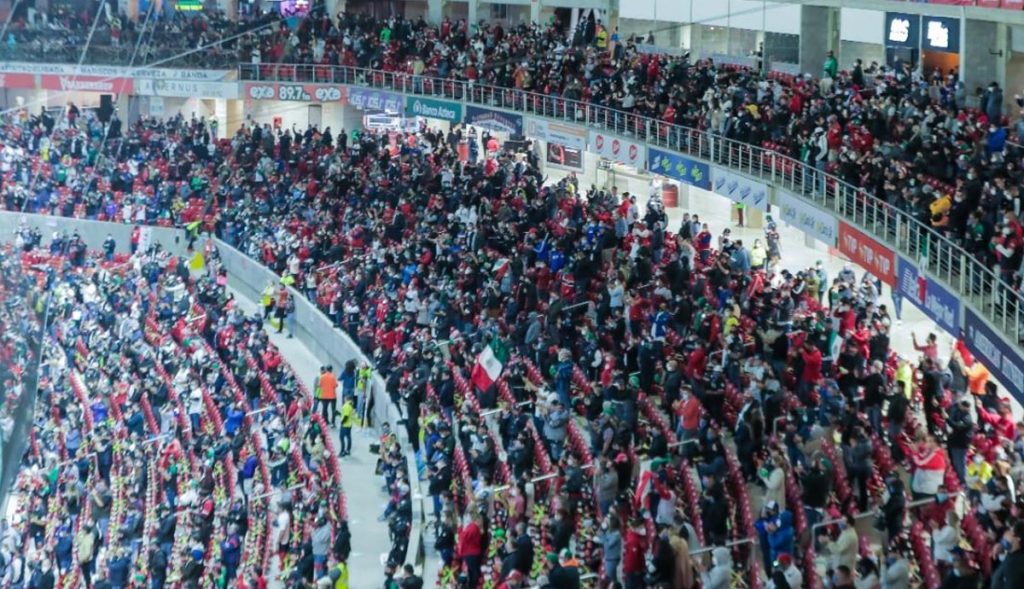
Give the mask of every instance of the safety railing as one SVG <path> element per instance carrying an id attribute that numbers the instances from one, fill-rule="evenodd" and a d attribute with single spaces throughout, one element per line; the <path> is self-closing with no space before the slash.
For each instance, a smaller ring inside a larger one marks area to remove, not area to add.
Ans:
<path id="1" fill-rule="evenodd" d="M 963 295 L 963 300 L 984 316 L 1014 344 L 1024 339 L 1024 298 L 994 270 L 942 234 L 907 213 L 832 175 L 775 151 L 725 138 L 706 130 L 690 128 L 591 103 L 516 89 L 494 87 L 470 82 L 403 73 L 338 66 L 275 64 L 241 64 L 239 68 L 239 79 L 254 81 L 333 83 L 369 87 L 389 91 L 442 98 L 498 108 L 608 131 L 635 138 L 652 146 L 699 158 L 766 181 L 795 194 L 836 215 L 865 229 L 880 242 L 913 261 L 933 277 L 946 283 Z"/>

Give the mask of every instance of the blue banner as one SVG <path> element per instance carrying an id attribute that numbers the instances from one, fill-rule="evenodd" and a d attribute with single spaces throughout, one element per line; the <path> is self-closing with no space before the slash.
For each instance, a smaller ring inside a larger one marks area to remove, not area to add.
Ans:
<path id="1" fill-rule="evenodd" d="M 977 314 L 969 308 L 965 308 L 964 339 L 969 349 L 1009 391 L 1020 403 L 1024 404 L 1024 357 L 1008 343 Z"/>
<path id="2" fill-rule="evenodd" d="M 912 303 L 944 330 L 957 337 L 960 330 L 960 302 L 959 297 L 932 279 L 921 273 L 917 267 L 903 257 L 897 256 L 897 287 L 899 292 L 904 298 Z"/>
<path id="3" fill-rule="evenodd" d="M 523 135 L 524 124 L 522 115 L 470 105 L 467 105 L 463 121 L 465 124 L 477 126 L 491 131 L 502 132 L 517 135 Z"/>
<path id="4" fill-rule="evenodd" d="M 709 165 L 674 153 L 653 148 L 648 148 L 648 170 L 653 173 L 659 174 L 709 191 L 711 187 L 711 171 Z"/>

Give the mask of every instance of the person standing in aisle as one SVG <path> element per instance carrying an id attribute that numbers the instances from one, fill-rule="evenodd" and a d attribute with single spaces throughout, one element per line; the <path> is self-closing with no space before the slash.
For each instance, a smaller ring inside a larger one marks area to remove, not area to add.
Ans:
<path id="1" fill-rule="evenodd" d="M 337 389 L 338 383 L 330 364 L 323 368 L 318 381 L 318 387 L 316 400 L 319 407 L 319 411 L 325 423 L 333 427 L 336 423 L 335 410 L 337 395 Z"/>
<path id="2" fill-rule="evenodd" d="M 339 456 L 344 457 L 350 455 L 352 450 L 352 441 L 351 432 L 355 423 L 356 413 L 351 397 L 346 397 L 343 402 L 342 408 L 338 413 L 340 417 L 339 444 Z"/>

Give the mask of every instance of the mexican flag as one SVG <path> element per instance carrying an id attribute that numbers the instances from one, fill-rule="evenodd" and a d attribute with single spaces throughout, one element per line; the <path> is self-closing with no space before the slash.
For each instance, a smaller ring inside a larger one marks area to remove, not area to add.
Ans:
<path id="1" fill-rule="evenodd" d="M 510 260 L 507 258 L 500 258 L 494 262 L 492 269 L 492 274 L 495 280 L 500 281 L 507 272 L 510 266 Z"/>
<path id="2" fill-rule="evenodd" d="M 484 391 L 491 387 L 500 377 L 503 368 L 507 361 L 508 354 L 502 343 L 494 339 L 478 356 L 471 375 L 472 382 L 479 390 Z"/>

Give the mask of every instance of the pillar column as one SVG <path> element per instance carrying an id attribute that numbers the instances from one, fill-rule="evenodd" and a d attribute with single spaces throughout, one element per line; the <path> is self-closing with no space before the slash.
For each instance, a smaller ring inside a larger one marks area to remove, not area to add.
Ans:
<path id="1" fill-rule="evenodd" d="M 541 0 L 531 0 L 530 5 L 530 23 L 539 23 L 541 10 L 542 5 Z"/>
<path id="2" fill-rule="evenodd" d="M 840 8 L 802 5 L 801 10 L 801 24 L 799 42 L 799 64 L 802 72 L 820 76 L 823 70 L 823 65 L 829 51 L 834 52 L 836 58 L 840 59 L 839 52 Z"/>
<path id="3" fill-rule="evenodd" d="M 1009 38 L 1007 26 L 1001 23 L 968 19 L 962 22 L 963 37 L 967 42 L 961 44 L 961 64 L 960 71 L 968 96 L 973 97 L 977 87 L 986 88 L 991 82 L 997 82 L 1004 90 L 1004 98 L 1012 97 L 1013 92 L 1008 93 L 1005 87 L 1007 64 L 1010 55 Z"/>
<path id="4" fill-rule="evenodd" d="M 467 0 L 467 6 L 468 10 L 467 21 L 471 27 L 469 29 L 471 33 L 480 21 L 478 10 L 479 8 L 480 0 Z"/>
<path id="5" fill-rule="evenodd" d="M 427 20 L 429 24 L 438 25 L 443 21 L 443 16 L 444 0 L 428 0 L 428 11 Z"/>
<path id="6" fill-rule="evenodd" d="M 325 0 L 325 9 L 328 16 L 333 20 L 339 12 L 343 12 L 346 7 L 346 0 Z"/>

